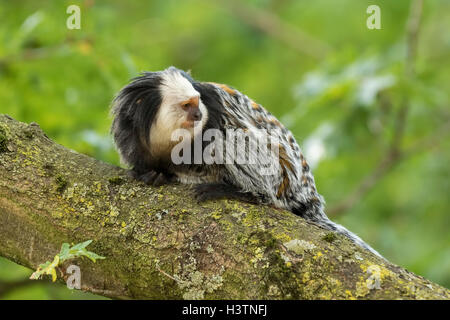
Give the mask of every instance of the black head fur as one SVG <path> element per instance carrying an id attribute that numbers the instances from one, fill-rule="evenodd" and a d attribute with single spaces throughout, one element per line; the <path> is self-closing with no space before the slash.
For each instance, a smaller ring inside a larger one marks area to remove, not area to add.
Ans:
<path id="1" fill-rule="evenodd" d="M 208 83 L 197 82 L 193 82 L 193 86 L 200 94 L 201 99 L 203 103 L 208 111 L 208 120 L 206 124 L 204 129 L 223 129 L 222 119 L 224 107 L 221 102 L 221 100 L 214 86 Z"/>
<path id="2" fill-rule="evenodd" d="M 150 160 L 148 150 L 150 129 L 162 101 L 160 86 L 162 80 L 161 76 L 161 72 L 144 72 L 140 76 L 135 78 L 117 94 L 113 102 L 113 107 L 112 112 L 114 119 L 111 129 L 115 143 L 121 155 L 123 161 L 128 164 L 138 171 L 145 171 L 148 166 Z"/>

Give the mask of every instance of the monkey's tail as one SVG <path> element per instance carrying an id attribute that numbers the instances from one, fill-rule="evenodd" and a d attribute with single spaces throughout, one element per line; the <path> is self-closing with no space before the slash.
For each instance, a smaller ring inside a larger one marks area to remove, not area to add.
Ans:
<path id="1" fill-rule="evenodd" d="M 315 222 L 324 228 L 338 233 L 343 235 L 359 246 L 371 252 L 381 258 L 385 259 L 383 256 L 370 246 L 366 243 L 358 236 L 347 229 L 341 225 L 337 224 L 330 220 L 329 220 L 327 216 L 325 219 L 320 219 L 317 221 L 313 221 Z"/>
<path id="2" fill-rule="evenodd" d="M 293 212 L 301 216 L 307 220 L 311 221 L 325 229 L 338 233 L 343 235 L 359 246 L 386 260 L 383 256 L 370 246 L 366 243 L 359 237 L 341 225 L 335 223 L 328 218 L 321 208 L 315 208 L 314 213 L 310 212 L 305 212 L 304 207 L 300 210 L 294 209 Z"/>

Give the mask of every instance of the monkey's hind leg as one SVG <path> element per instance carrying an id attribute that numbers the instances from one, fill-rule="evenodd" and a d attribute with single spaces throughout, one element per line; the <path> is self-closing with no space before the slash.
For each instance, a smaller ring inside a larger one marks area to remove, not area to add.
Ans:
<path id="1" fill-rule="evenodd" d="M 194 186 L 195 198 L 200 202 L 211 200 L 223 199 L 226 198 L 239 200 L 255 204 L 261 203 L 260 199 L 251 193 L 249 192 L 244 192 L 240 190 L 236 187 L 228 184 L 222 183 L 205 183 Z"/>

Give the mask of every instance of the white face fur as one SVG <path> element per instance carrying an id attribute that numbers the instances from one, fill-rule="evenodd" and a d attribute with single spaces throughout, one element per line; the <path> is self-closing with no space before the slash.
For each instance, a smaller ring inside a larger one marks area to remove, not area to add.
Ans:
<path id="1" fill-rule="evenodd" d="M 203 128 L 207 121 L 208 117 L 206 106 L 201 101 L 199 92 L 195 90 L 191 83 L 177 71 L 168 70 L 163 72 L 160 91 L 162 96 L 162 102 L 150 131 L 151 153 L 155 155 L 164 154 L 171 151 L 171 147 L 179 141 L 171 141 L 172 133 L 178 129 L 184 129 L 189 131 L 191 138 L 194 133 L 194 128 L 187 118 L 187 112 L 181 107 L 186 102 L 198 99 L 198 108 L 202 115 L 201 121 L 195 122 L 195 127 L 199 126 Z"/>

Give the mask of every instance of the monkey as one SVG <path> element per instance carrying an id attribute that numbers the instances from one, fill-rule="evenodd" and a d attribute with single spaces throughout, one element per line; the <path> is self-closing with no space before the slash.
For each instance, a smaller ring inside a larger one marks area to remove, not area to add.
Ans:
<path id="1" fill-rule="evenodd" d="M 318 193 L 312 172 L 293 134 L 281 124 L 279 120 L 262 106 L 232 87 L 214 82 L 202 82 L 194 80 L 190 74 L 172 66 L 164 70 L 153 72 L 143 72 L 120 90 L 112 102 L 111 111 L 113 117 L 111 132 L 122 163 L 130 167 L 130 173 L 136 179 L 150 185 L 158 186 L 174 182 L 193 185 L 196 200 L 203 201 L 224 198 L 231 198 L 258 204 L 268 204 L 278 208 L 285 209 L 327 230 L 342 234 L 356 244 L 382 258 L 380 254 L 357 236 L 342 226 L 331 221 L 324 212 L 324 198 Z M 216 156 L 215 160 L 232 155 L 246 155 L 248 161 L 211 161 L 207 164 L 201 161 L 195 161 L 195 147 L 204 152 L 213 144 L 218 147 L 233 130 L 244 133 L 247 140 L 239 141 L 226 141 L 224 150 L 218 148 L 210 148 L 210 154 Z M 262 134 L 274 140 L 260 144 L 255 148 L 249 148 L 249 140 L 260 139 Z M 210 139 L 196 139 L 209 130 L 220 133 Z M 173 151 L 177 148 L 187 161 L 175 162 Z M 271 172 L 264 170 L 272 164 L 276 164 Z M 181 132 L 177 139 L 172 138 L 175 131 Z M 264 147 L 271 152 L 259 153 Z"/>

